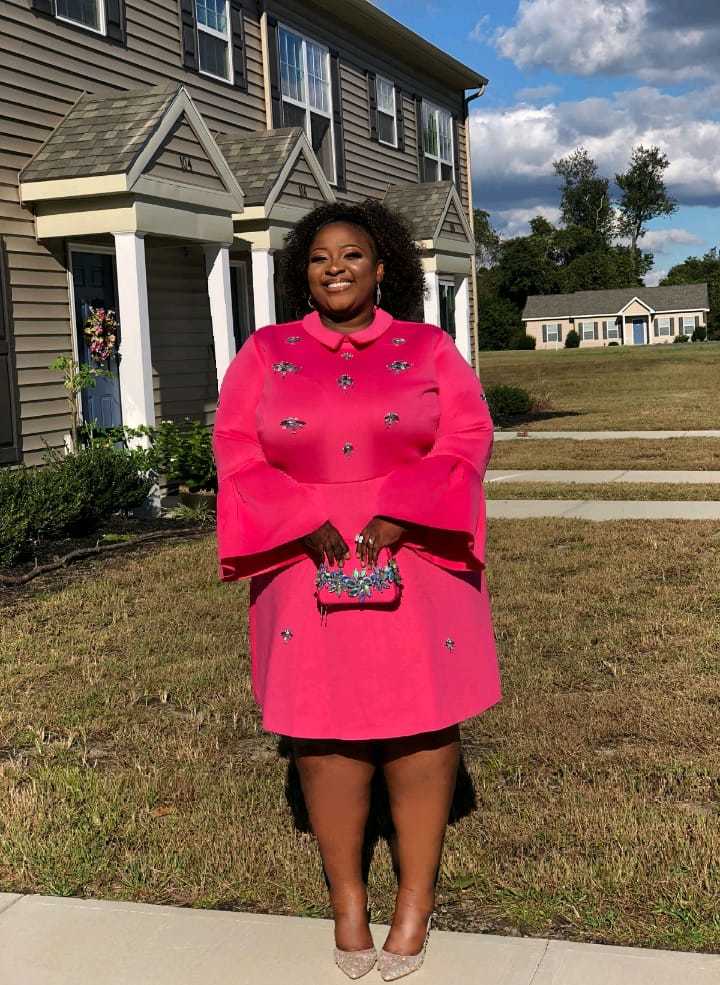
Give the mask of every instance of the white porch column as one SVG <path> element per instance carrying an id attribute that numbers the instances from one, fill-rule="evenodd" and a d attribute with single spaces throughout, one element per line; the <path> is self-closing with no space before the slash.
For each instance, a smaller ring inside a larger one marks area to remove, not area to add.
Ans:
<path id="1" fill-rule="evenodd" d="M 154 403 L 144 238 L 143 234 L 130 233 L 114 233 L 121 338 L 120 347 L 119 376 L 123 423 L 129 427 L 155 424 Z"/>
<path id="2" fill-rule="evenodd" d="M 469 278 L 466 276 L 461 278 L 456 287 L 455 304 L 456 346 L 467 362 L 471 363 L 472 341 L 471 310 L 469 300 Z"/>
<path id="3" fill-rule="evenodd" d="M 440 304 L 439 277 L 437 271 L 431 271 L 425 270 L 425 281 L 428 289 L 428 293 L 424 300 L 424 322 L 440 326 Z"/>
<path id="4" fill-rule="evenodd" d="M 221 244 L 205 244 L 206 265 L 217 378 L 219 391 L 225 373 L 236 352 L 232 307 L 231 274 L 229 259 L 229 248 Z"/>
<path id="5" fill-rule="evenodd" d="M 255 325 L 257 329 L 276 322 L 274 279 L 274 258 L 272 250 L 264 248 L 252 248 L 251 256 Z"/>

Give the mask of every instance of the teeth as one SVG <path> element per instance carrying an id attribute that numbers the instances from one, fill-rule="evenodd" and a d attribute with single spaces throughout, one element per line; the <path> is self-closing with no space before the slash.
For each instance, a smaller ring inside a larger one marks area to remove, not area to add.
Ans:
<path id="1" fill-rule="evenodd" d="M 333 282 L 335 283 L 328 284 L 327 287 L 330 290 L 340 290 L 350 286 L 350 282 Z"/>

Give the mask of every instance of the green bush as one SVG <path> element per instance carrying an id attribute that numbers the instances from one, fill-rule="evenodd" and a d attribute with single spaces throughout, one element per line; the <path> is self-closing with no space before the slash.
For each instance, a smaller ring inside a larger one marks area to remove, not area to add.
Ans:
<path id="1" fill-rule="evenodd" d="M 618 347 L 619 345 L 620 344 L 616 341 L 611 341 L 609 342 L 608 343 L 608 347 L 615 346 L 613 347 Z"/>
<path id="2" fill-rule="evenodd" d="M 6 566 L 32 556 L 34 545 L 93 529 L 99 521 L 118 511 L 131 509 L 143 504 L 153 480 L 139 475 L 134 463 L 126 453 L 108 446 L 98 445 L 68 456 L 52 458 L 46 467 L 37 469 L 22 468 L 12 471 L 0 471 L 0 565 Z"/>
<path id="3" fill-rule="evenodd" d="M 491 415 L 494 420 L 518 416 L 529 413 L 533 408 L 533 401 L 529 393 L 520 387 L 501 385 L 496 385 L 487 388 L 485 392 Z"/>
<path id="4" fill-rule="evenodd" d="M 707 330 L 706 326 L 699 326 L 694 329 L 691 338 L 692 342 L 701 341 L 705 341 L 707 338 Z"/>
<path id="5" fill-rule="evenodd" d="M 570 329 L 566 336 L 565 343 L 565 348 L 578 348 L 580 345 L 580 337 L 578 333 L 575 329 Z"/>
<path id="6" fill-rule="evenodd" d="M 683 334 L 682 335 L 675 336 L 673 340 L 673 344 L 681 344 L 689 342 L 689 337 Z"/>
<path id="7" fill-rule="evenodd" d="M 524 350 L 534 350 L 536 347 L 536 337 L 525 334 L 519 338 L 517 345 L 517 349 Z"/>

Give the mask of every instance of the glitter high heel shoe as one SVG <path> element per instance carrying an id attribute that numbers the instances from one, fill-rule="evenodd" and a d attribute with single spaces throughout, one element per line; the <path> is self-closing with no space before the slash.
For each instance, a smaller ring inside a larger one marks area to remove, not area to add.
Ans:
<path id="1" fill-rule="evenodd" d="M 351 979 L 357 979 L 368 973 L 374 966 L 377 960 L 377 952 L 375 947 L 359 950 L 346 951 L 335 946 L 334 951 L 334 960 L 338 967 Z M 370 922 L 371 916 L 369 907 L 367 911 L 368 922 Z"/>
<path id="2" fill-rule="evenodd" d="M 435 915 L 434 911 L 428 918 L 425 938 L 421 949 L 418 953 L 409 955 L 398 954 L 381 949 L 378 956 L 378 969 L 383 980 L 390 981 L 403 977 L 418 970 L 423 963 L 430 933 L 431 924 Z"/>

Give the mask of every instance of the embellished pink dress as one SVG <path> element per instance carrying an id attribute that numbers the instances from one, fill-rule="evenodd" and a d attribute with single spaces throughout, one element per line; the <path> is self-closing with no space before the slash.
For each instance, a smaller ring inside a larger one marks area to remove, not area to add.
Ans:
<path id="1" fill-rule="evenodd" d="M 502 698 L 484 567 L 485 514 L 483 478 L 492 448 L 492 422 L 480 383 L 450 337 L 435 325 L 394 320 L 388 312 L 378 308 L 371 325 L 348 335 L 324 327 L 316 311 L 297 321 L 263 327 L 250 337 L 233 360 L 222 382 L 213 440 L 219 479 L 217 525 L 220 578 L 227 581 L 250 577 L 251 684 L 267 731 L 295 737 L 353 739 L 389 738 L 439 729 L 483 712 Z M 403 583 L 397 607 L 345 607 L 322 613 L 315 596 L 316 563 L 299 540 L 330 519 L 345 539 L 352 554 L 344 569 L 358 568 L 354 537 L 375 514 L 421 525 L 392 548 Z"/>

